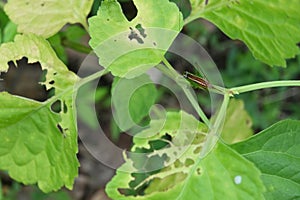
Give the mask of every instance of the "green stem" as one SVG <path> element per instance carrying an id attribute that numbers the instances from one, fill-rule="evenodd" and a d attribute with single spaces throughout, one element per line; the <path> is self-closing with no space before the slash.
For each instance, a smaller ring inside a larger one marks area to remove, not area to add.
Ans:
<path id="1" fill-rule="evenodd" d="M 95 80 L 104 75 L 108 73 L 109 71 L 107 67 L 106 69 L 104 69 L 89 76 L 80 80 L 76 85 L 75 88 L 75 90 L 79 90 L 77 89 L 89 82 Z"/>
<path id="2" fill-rule="evenodd" d="M 206 156 L 214 147 L 217 142 L 220 138 L 221 132 L 222 130 L 225 117 L 227 108 L 229 103 L 230 97 L 232 95 L 228 94 L 225 94 L 224 97 L 221 107 L 217 114 L 216 118 L 212 123 L 211 121 L 212 126 L 211 126 L 202 150 L 200 156 L 202 158 Z"/>
<path id="3" fill-rule="evenodd" d="M 232 94 L 239 94 L 243 93 L 257 90 L 261 89 L 277 87 L 294 86 L 300 86 L 300 81 L 298 80 L 285 80 L 283 81 L 273 81 L 260 83 L 252 84 L 249 85 L 236 87 L 229 89 L 229 92 L 230 90 Z"/>
<path id="4" fill-rule="evenodd" d="M 86 19 L 84 19 L 81 23 L 84 28 L 87 32 L 88 34 L 89 32 L 89 27 Z"/>
<path id="5" fill-rule="evenodd" d="M 209 120 L 203 111 L 200 107 L 198 103 L 195 99 L 190 91 L 190 90 L 187 89 L 186 85 L 182 85 L 177 81 L 183 79 L 181 78 L 183 77 L 179 76 L 177 72 L 168 61 L 165 57 L 162 57 L 162 60 L 165 65 L 168 68 L 162 67 L 160 64 L 158 67 L 162 72 L 177 82 L 178 85 L 180 85 L 189 100 L 199 116 L 208 127 L 210 126 L 210 124 Z"/>
<path id="6" fill-rule="evenodd" d="M 62 44 L 66 47 L 70 48 L 76 51 L 87 54 L 91 53 L 93 50 L 90 48 L 79 43 L 75 42 L 65 39 L 63 39 L 62 42 Z"/>

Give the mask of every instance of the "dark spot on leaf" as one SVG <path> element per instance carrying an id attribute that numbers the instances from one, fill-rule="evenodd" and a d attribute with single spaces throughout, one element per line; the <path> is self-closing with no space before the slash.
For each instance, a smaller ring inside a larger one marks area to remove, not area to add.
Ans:
<path id="1" fill-rule="evenodd" d="M 201 169 L 199 168 L 198 167 L 196 171 L 198 175 L 201 175 Z"/>
<path id="2" fill-rule="evenodd" d="M 143 44 L 144 42 L 142 38 L 130 27 L 130 34 L 128 36 L 129 39 L 131 40 L 135 39 L 139 44 Z"/>
<path id="3" fill-rule="evenodd" d="M 27 5 L 29 5 L 29 2 L 24 3 Z"/>
<path id="4" fill-rule="evenodd" d="M 60 125 L 59 123 L 57 126 L 57 127 L 62 134 L 63 134 L 63 130 L 61 126 Z"/>
<path id="5" fill-rule="evenodd" d="M 143 28 L 141 24 L 136 25 L 135 27 L 139 32 L 142 37 L 145 38 L 147 37 L 147 34 L 145 33 L 145 29 Z"/>
<path id="6" fill-rule="evenodd" d="M 56 76 L 57 74 L 57 72 L 54 72 L 53 75 Z"/>
<path id="7" fill-rule="evenodd" d="M 114 40 L 114 42 L 117 42 L 117 40 Z"/>
<path id="8" fill-rule="evenodd" d="M 66 103 L 64 101 L 63 106 L 63 112 L 66 113 L 68 112 L 68 109 Z"/>
<path id="9" fill-rule="evenodd" d="M 51 104 L 51 110 L 55 113 L 59 114 L 61 111 L 62 110 L 61 106 L 61 102 L 62 101 L 59 100 L 55 101 L 55 102 Z"/>
<path id="10" fill-rule="evenodd" d="M 43 70 L 39 62 L 33 63 L 28 63 L 28 60 L 25 56 L 21 59 L 16 61 L 16 65 L 13 61 L 8 62 L 9 67 L 7 72 L 1 74 L 3 88 L 2 90 L 7 92 L 13 95 L 21 96 L 39 101 L 44 101 L 48 99 L 49 94 L 49 90 L 47 91 L 45 86 L 40 83 L 45 82 L 46 78 L 47 70 Z"/>
<path id="11" fill-rule="evenodd" d="M 45 3 L 41 3 L 42 8 L 44 5 L 45 7 Z"/>
<path id="12" fill-rule="evenodd" d="M 196 148 L 193 153 L 195 154 L 199 154 L 201 151 L 202 147 L 200 146 Z"/>
<path id="13" fill-rule="evenodd" d="M 107 21 L 110 21 L 109 17 L 108 19 L 107 17 Z"/>
<path id="14" fill-rule="evenodd" d="M 251 121 L 248 119 L 246 119 L 246 123 L 249 127 L 251 125 Z"/>
<path id="15" fill-rule="evenodd" d="M 156 46 L 157 46 L 156 42 L 153 42 L 153 45 Z"/>
<path id="16" fill-rule="evenodd" d="M 54 80 L 53 80 L 48 83 L 52 85 L 56 82 Z"/>
<path id="17" fill-rule="evenodd" d="M 178 160 L 177 159 L 174 163 L 175 168 L 183 167 L 185 165 L 182 163 Z"/>
<path id="18" fill-rule="evenodd" d="M 185 160 L 185 166 L 188 167 L 194 164 L 194 161 L 193 160 L 188 158 L 188 159 Z"/>

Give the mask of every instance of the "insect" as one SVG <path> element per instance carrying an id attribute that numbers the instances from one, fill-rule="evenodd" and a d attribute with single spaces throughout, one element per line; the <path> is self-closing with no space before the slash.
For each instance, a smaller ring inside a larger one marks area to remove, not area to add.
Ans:
<path id="1" fill-rule="evenodd" d="M 202 89 L 206 90 L 210 89 L 215 92 L 219 94 L 224 94 L 224 91 L 217 86 L 211 84 L 205 79 L 195 75 L 189 72 L 186 72 L 182 75 L 191 82 L 192 86 Z"/>
<path id="2" fill-rule="evenodd" d="M 191 82 L 193 83 L 191 84 L 202 89 L 207 90 L 210 86 L 210 84 L 205 79 L 195 75 L 189 72 L 185 72 L 183 76 Z"/>

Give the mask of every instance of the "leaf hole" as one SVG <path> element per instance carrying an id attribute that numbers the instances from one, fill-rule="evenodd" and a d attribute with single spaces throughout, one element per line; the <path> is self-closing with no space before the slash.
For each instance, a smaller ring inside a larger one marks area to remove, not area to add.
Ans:
<path id="1" fill-rule="evenodd" d="M 200 147 L 198 147 L 192 152 L 195 154 L 199 154 L 201 151 L 202 147 L 198 146 Z"/>
<path id="2" fill-rule="evenodd" d="M 61 124 L 57 124 L 57 127 L 59 131 L 63 134 L 64 134 L 63 129 L 60 125 Z"/>
<path id="3" fill-rule="evenodd" d="M 200 168 L 196 168 L 198 169 L 196 171 L 197 175 L 201 175 L 202 173 Z"/>
<path id="4" fill-rule="evenodd" d="M 63 112 L 66 113 L 68 112 L 68 110 L 67 106 L 65 102 L 63 102 Z"/>
<path id="5" fill-rule="evenodd" d="M 178 160 L 177 159 L 174 163 L 175 168 L 179 168 L 184 166 L 184 164 Z"/>
<path id="6" fill-rule="evenodd" d="M 145 29 L 143 28 L 141 24 L 137 24 L 135 27 L 139 32 L 142 37 L 145 38 L 147 37 L 147 34 L 145 33 Z"/>
<path id="7" fill-rule="evenodd" d="M 140 34 L 137 34 L 135 30 L 131 27 L 129 27 L 130 31 L 129 35 L 128 36 L 129 40 L 136 40 L 139 44 L 143 44 L 144 43 L 143 39 L 138 35 Z"/>
<path id="8" fill-rule="evenodd" d="M 137 9 L 132 0 L 128 0 L 130 1 L 121 1 L 119 2 L 121 6 L 123 13 L 127 19 L 129 21 L 133 20 L 137 15 Z"/>
<path id="9" fill-rule="evenodd" d="M 192 165 L 194 165 L 194 160 L 188 158 L 188 159 L 185 160 L 185 166 L 188 167 Z"/>
<path id="10" fill-rule="evenodd" d="M 28 63 L 28 59 L 26 56 L 15 62 L 10 60 L 7 64 L 9 65 L 7 72 L 1 73 L 2 83 L 3 87 L 3 91 L 6 91 L 11 94 L 21 96 L 27 98 L 33 99 L 41 102 L 45 101 L 49 98 L 49 94 L 50 90 L 47 90 L 45 86 L 41 84 L 46 80 L 47 70 L 42 70 L 41 64 L 38 62 L 32 63 Z"/>
<path id="11" fill-rule="evenodd" d="M 183 15 L 184 19 L 185 18 L 190 15 L 191 11 L 192 10 L 191 5 L 189 0 L 170 0 L 176 4 L 180 11 Z"/>
<path id="12" fill-rule="evenodd" d="M 52 103 L 51 107 L 51 111 L 58 114 L 62 111 L 61 104 L 62 104 L 60 100 L 55 101 L 54 103 Z"/>
<path id="13" fill-rule="evenodd" d="M 54 80 L 53 80 L 48 83 L 52 85 L 56 82 Z"/>

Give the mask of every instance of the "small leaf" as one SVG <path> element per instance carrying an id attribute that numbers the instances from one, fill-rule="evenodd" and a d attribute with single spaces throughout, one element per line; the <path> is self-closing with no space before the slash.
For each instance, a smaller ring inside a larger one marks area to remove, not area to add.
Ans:
<path id="1" fill-rule="evenodd" d="M 144 74 L 140 76 L 132 79 L 120 78 L 115 78 L 112 89 L 112 103 L 114 107 L 114 112 L 115 110 L 114 117 L 116 122 L 121 130 L 125 131 L 131 128 L 135 125 L 139 123 L 144 117 L 148 115 L 151 107 L 155 102 L 157 94 L 155 86 L 150 79 L 148 75 Z"/>
<path id="2" fill-rule="evenodd" d="M 3 43 L 13 41 L 14 38 L 17 33 L 17 27 L 13 22 L 9 21 L 6 25 L 3 31 L 3 41 L 2 41 Z"/>
<path id="3" fill-rule="evenodd" d="M 300 133 L 300 121 L 290 120 L 285 120 L 275 124 L 245 141 L 232 145 L 232 147 L 256 165 L 262 171 L 262 178 L 267 189 L 265 195 L 266 199 L 298 199 L 300 195 Z"/>
<path id="4" fill-rule="evenodd" d="M 201 2 L 193 0 L 192 6 L 192 14 L 194 18 L 201 17 L 210 21 L 216 25 L 226 34 L 233 39 L 238 39 L 243 41 L 253 53 L 254 57 L 270 65 L 286 66 L 286 59 L 292 58 L 299 54 L 299 48 L 296 44 L 300 42 L 300 17 L 299 13 L 300 1 L 296 0 L 291 0 L 287 2 L 286 0 L 222 0 L 209 0 L 206 6 Z"/>
<path id="5" fill-rule="evenodd" d="M 58 0 L 45 1 L 37 0 L 10 0 L 5 5 L 4 9 L 5 11 L 12 21 L 18 25 L 18 32 L 25 33 L 34 33 L 41 36 L 47 38 L 52 36 L 59 31 L 62 27 L 68 23 L 80 23 L 84 25 L 86 24 L 86 18 L 94 1 L 90 0 L 66 0 L 62 1 Z"/>
<path id="6" fill-rule="evenodd" d="M 141 152 L 135 157 L 129 158 L 125 158 L 126 163 L 118 169 L 117 174 L 107 186 L 106 191 L 112 199 L 125 200 L 134 200 L 183 199 L 209 199 L 240 200 L 240 199 L 251 200 L 264 199 L 263 196 L 264 187 L 260 178 L 260 172 L 254 165 L 232 150 L 222 143 L 218 143 L 212 151 L 204 158 L 200 158 L 199 154 L 205 140 L 205 135 L 206 127 L 191 116 L 185 113 L 178 113 L 168 112 L 166 120 L 153 120 L 150 125 L 150 128 L 135 136 L 134 139 L 135 146 L 133 148 L 134 152 Z M 157 165 L 159 161 L 162 165 L 161 169 L 153 171 L 146 171 L 142 175 L 140 171 L 151 165 L 150 160 L 155 157 L 152 162 Z M 147 159 L 141 160 L 137 157 L 143 158 L 143 153 L 148 152 Z M 158 141 L 165 142 L 165 145 L 158 145 Z"/>
<path id="7" fill-rule="evenodd" d="M 73 98 L 73 87 L 78 77 L 67 69 L 65 65 L 56 57 L 55 53 L 47 41 L 41 37 L 31 34 L 27 35 L 17 35 L 14 42 L 5 43 L 0 48 L 0 71 L 8 71 L 8 61 L 17 61 L 24 57 L 28 58 L 28 63 L 34 63 L 39 62 L 43 70 L 47 71 L 45 82 L 40 83 L 46 86 L 46 89 L 55 89 L 55 96 L 44 102 L 39 102 L 2 92 L 0 94 L 0 136 L 2 141 L 0 144 L 0 169 L 8 171 L 9 175 L 14 179 L 25 184 L 32 184 L 37 183 L 40 189 L 46 192 L 59 189 L 64 186 L 71 189 L 75 178 L 78 173 L 78 168 L 79 164 L 76 156 L 77 150 L 77 131 L 75 120 L 75 114 Z M 56 102 L 62 102 L 61 109 L 58 114 L 52 110 L 52 105 Z"/>
<path id="8" fill-rule="evenodd" d="M 229 144 L 235 143 L 243 140 L 253 135 L 253 130 L 251 129 L 252 123 L 252 121 L 249 115 L 244 108 L 244 104 L 242 100 L 239 100 L 231 99 L 226 112 L 226 116 L 221 136 L 224 141 Z"/>
<path id="9" fill-rule="evenodd" d="M 132 21 L 128 21 L 122 12 L 121 6 L 119 4 L 116 0 L 105 0 L 102 3 L 97 15 L 89 19 L 90 31 L 91 38 L 90 43 L 91 46 L 99 57 L 99 63 L 106 68 L 109 68 L 114 76 L 126 77 L 130 78 L 138 76 L 157 64 L 161 61 L 163 56 L 181 29 L 182 27 L 182 15 L 175 4 L 170 2 L 167 0 L 146 0 L 133 0 L 138 10 L 137 16 Z"/>

